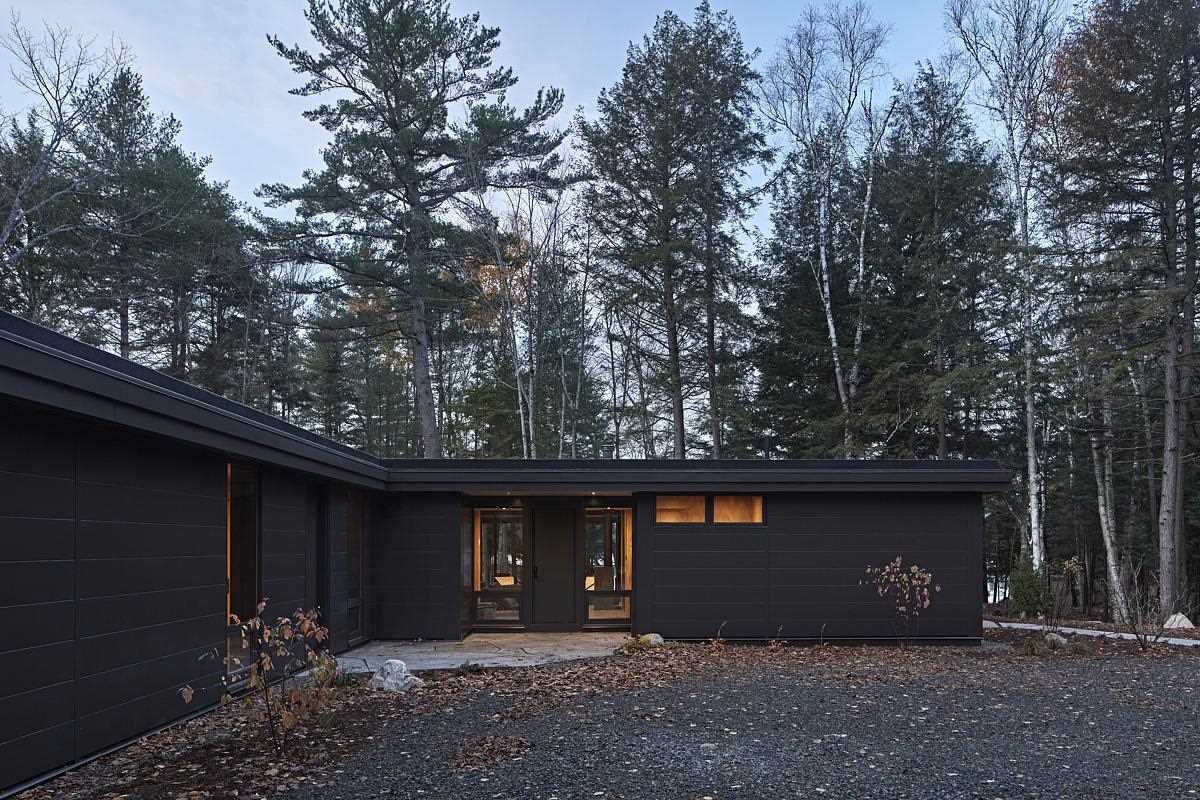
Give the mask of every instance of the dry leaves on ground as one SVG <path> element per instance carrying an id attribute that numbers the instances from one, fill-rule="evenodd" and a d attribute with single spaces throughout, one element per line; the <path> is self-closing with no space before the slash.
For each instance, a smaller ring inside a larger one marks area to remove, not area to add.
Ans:
<path id="1" fill-rule="evenodd" d="M 516 669 L 458 670 L 422 673 L 427 684 L 402 696 L 371 690 L 361 684 L 337 688 L 330 705 L 321 713 L 300 723 L 290 752 L 278 757 L 266 741 L 261 724 L 242 701 L 153 735 L 26 793 L 20 800 L 112 800 L 129 797 L 163 800 L 170 798 L 263 798 L 303 784 L 324 784 L 339 780 L 348 756 L 377 740 L 388 721 L 460 705 L 482 696 L 503 697 L 505 710 L 491 718 L 496 722 L 525 719 L 580 702 L 583 698 L 666 686 L 689 678 L 715 679 L 752 670 L 789 671 L 800 677 L 843 685 L 906 684 L 940 676 L 1001 685 L 1012 676 L 1006 662 L 1030 662 L 1018 646 L 1029 632 L 987 631 L 985 647 L 891 646 L 772 646 L 731 644 L 671 644 L 612 657 Z M 1134 642 L 1090 639 L 1088 652 L 1060 651 L 1039 657 L 1049 660 L 1099 658 L 1140 654 Z M 529 746 L 513 737 L 481 737 L 483 758 L 500 760 L 522 756 Z M 1183 649 L 1163 646 L 1151 650 L 1150 657 L 1163 657 Z M 455 765 L 462 770 L 477 764 L 464 754 Z"/>
<path id="2" fill-rule="evenodd" d="M 518 759 L 524 756 L 529 750 L 529 742 L 527 738 L 519 736 L 489 736 L 468 737 L 450 760 L 450 764 L 453 769 L 462 771 L 479 770 L 500 762 Z"/>

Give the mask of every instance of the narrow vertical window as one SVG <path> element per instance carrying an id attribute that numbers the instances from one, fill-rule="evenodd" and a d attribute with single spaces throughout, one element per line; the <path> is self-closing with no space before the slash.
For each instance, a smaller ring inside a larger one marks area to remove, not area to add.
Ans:
<path id="1" fill-rule="evenodd" d="M 630 509 L 589 509 L 586 516 L 584 549 L 585 567 L 584 587 L 587 594 L 588 622 L 621 622 L 630 620 L 630 600 L 632 585 L 632 513 Z"/>
<path id="2" fill-rule="evenodd" d="M 226 665 L 227 673 L 234 674 L 248 667 L 246 655 L 239 624 L 255 617 L 260 595 L 259 549 L 259 484 L 257 471 L 252 467 L 239 464 L 228 464 L 226 479 L 227 501 L 227 545 L 226 588 L 227 634 Z"/>
<path id="3" fill-rule="evenodd" d="M 525 583 L 525 568 L 527 557 L 527 544 L 524 512 L 519 509 L 476 509 L 475 514 L 475 556 L 473 580 L 476 592 L 476 618 L 477 622 L 516 623 L 521 621 L 521 598 Z"/>

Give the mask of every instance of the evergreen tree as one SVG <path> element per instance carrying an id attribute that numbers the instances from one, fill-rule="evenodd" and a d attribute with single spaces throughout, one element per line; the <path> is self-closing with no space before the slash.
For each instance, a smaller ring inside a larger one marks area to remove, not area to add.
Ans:
<path id="1" fill-rule="evenodd" d="M 428 305 L 460 247 L 463 231 L 450 213 L 455 202 L 470 191 L 540 179 L 542 175 L 518 174 L 514 167 L 541 156 L 540 170 L 556 166 L 550 157 L 563 138 L 544 126 L 562 108 L 562 94 L 556 90 L 543 91 L 529 108 L 519 112 L 506 103 L 505 92 L 517 82 L 510 68 L 492 66 L 492 54 L 500 42 L 498 29 L 480 26 L 478 14 L 454 18 L 446 0 L 342 0 L 335 4 L 311 0 L 305 13 L 320 50 L 314 53 L 271 37 L 271 45 L 306 82 L 292 93 L 305 97 L 336 95 L 304 114 L 332 134 L 320 169 L 306 171 L 302 186 L 265 185 L 261 193 L 275 206 L 298 203 L 299 227 L 276 235 L 302 239 L 297 256 L 344 271 L 352 269 L 386 289 L 398 322 L 412 346 L 414 384 L 423 455 L 438 458 L 443 450 L 432 375 Z M 458 111 L 465 111 L 465 121 L 451 121 Z"/>
<path id="2" fill-rule="evenodd" d="M 589 206 L 607 246 L 604 255 L 612 269 L 603 279 L 609 305 L 636 305 L 643 311 L 647 338 L 630 343 L 661 373 L 666 390 L 671 427 L 671 452 L 677 459 L 687 456 L 685 400 L 693 382 L 684 380 L 684 354 L 689 348 L 687 321 L 696 317 L 697 264 L 690 257 L 697 227 L 695 196 L 696 187 L 694 101 L 689 55 L 693 40 L 687 24 L 670 11 L 658 17 L 653 30 L 638 44 L 630 45 L 620 81 L 599 94 L 596 121 L 581 121 L 581 131 L 591 167 L 598 181 L 590 188 Z"/>

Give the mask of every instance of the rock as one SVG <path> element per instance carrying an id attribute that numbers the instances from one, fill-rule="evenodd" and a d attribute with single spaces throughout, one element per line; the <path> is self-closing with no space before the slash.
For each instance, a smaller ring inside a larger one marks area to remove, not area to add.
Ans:
<path id="1" fill-rule="evenodd" d="M 1164 629 L 1192 629 L 1195 627 L 1188 617 L 1180 612 L 1178 612 L 1171 615 L 1164 624 Z"/>
<path id="2" fill-rule="evenodd" d="M 660 646 L 664 644 L 664 639 L 660 634 L 654 633 L 647 633 L 649 634 L 644 634 L 639 637 L 639 643 L 649 646 Z"/>
<path id="3" fill-rule="evenodd" d="M 1045 633 L 1044 638 L 1048 646 L 1053 650 L 1057 650 L 1066 647 L 1069 643 L 1067 639 L 1058 633 L 1052 631 Z"/>
<path id="4" fill-rule="evenodd" d="M 424 686 L 424 681 L 412 674 L 408 669 L 404 661 L 397 659 L 388 659 L 373 675 L 368 684 L 369 688 L 401 693 L 406 692 L 411 688 Z"/>

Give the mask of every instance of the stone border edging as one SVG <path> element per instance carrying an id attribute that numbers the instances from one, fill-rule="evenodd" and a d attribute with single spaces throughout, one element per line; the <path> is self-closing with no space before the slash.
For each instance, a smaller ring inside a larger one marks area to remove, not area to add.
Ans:
<path id="1" fill-rule="evenodd" d="M 1128 640 L 1134 640 L 1138 638 L 1130 633 L 1084 628 L 1067 627 L 1063 626 L 1053 627 L 1039 623 L 1030 623 L 1010 622 L 1000 623 L 986 618 L 983 623 L 984 629 L 1010 629 L 1048 631 L 1077 635 Z M 1200 646 L 1200 639 L 1183 638 L 1163 636 L 1154 641 L 1158 643 L 1188 647 L 1195 647 Z"/>

